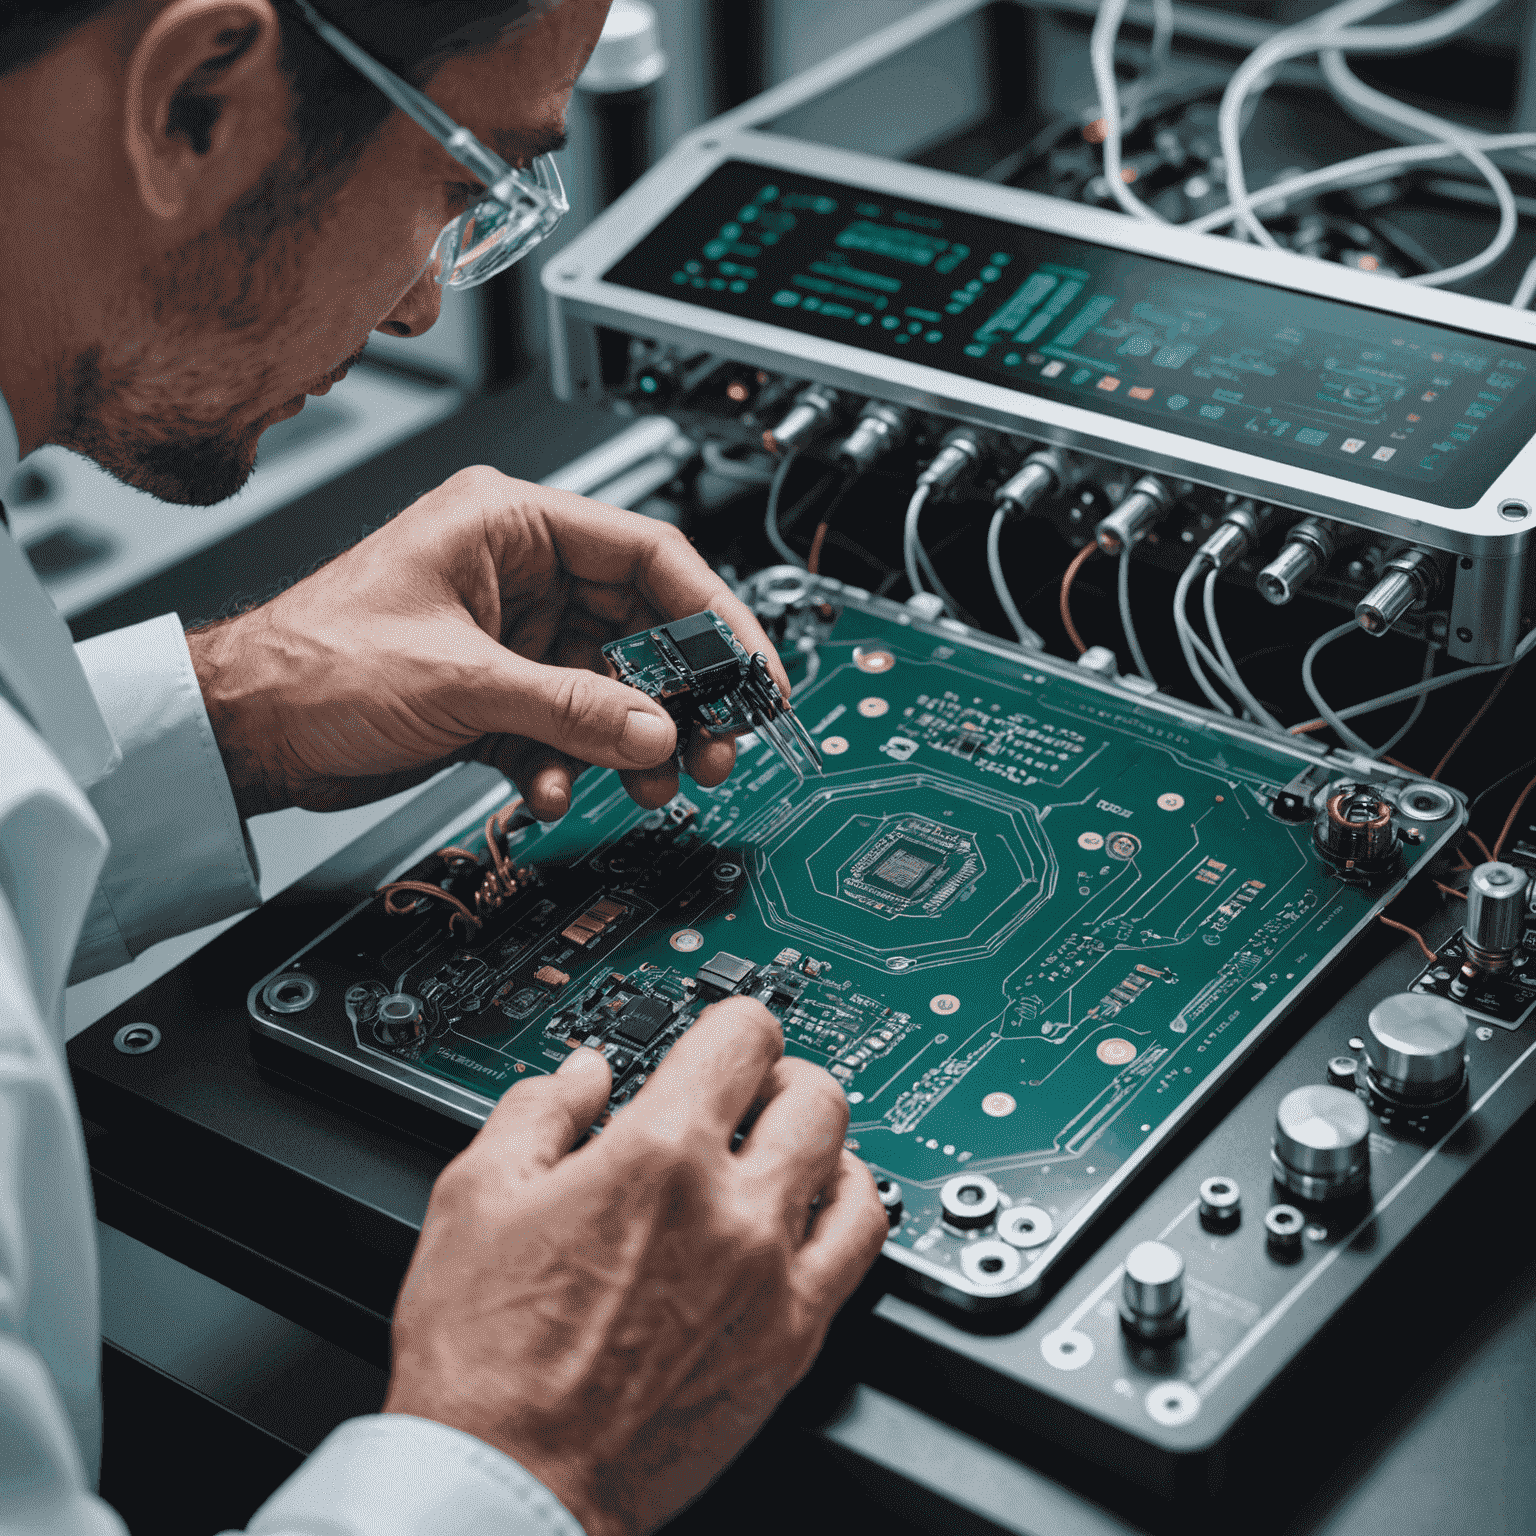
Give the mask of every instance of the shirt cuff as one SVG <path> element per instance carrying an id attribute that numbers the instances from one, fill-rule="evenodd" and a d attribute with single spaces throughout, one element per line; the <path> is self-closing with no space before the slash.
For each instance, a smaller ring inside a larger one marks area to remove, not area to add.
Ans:
<path id="1" fill-rule="evenodd" d="M 80 643 L 76 650 L 105 719 L 123 754 L 119 767 L 88 793 L 112 845 L 85 923 L 71 978 L 74 982 L 125 963 L 156 942 L 256 906 L 260 899 L 256 862 L 235 804 L 180 623 L 171 614 Z"/>
<path id="2" fill-rule="evenodd" d="M 338 1427 L 256 1514 L 245 1536 L 533 1536 L 585 1536 L 582 1527 L 546 1487 L 516 1461 L 469 1434 L 429 1420 L 398 1414 L 381 1414 L 351 1420 Z"/>

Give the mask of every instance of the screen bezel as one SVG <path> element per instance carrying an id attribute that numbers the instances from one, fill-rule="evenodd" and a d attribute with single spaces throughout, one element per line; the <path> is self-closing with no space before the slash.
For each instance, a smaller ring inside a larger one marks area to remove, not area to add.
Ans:
<path id="1" fill-rule="evenodd" d="M 1536 314 L 1265 250 L 929 169 L 751 131 L 717 135 L 705 128 L 682 143 L 545 269 L 543 280 L 551 300 L 557 374 L 565 367 L 567 389 L 575 384 L 561 313 L 686 346 L 710 339 L 735 359 L 1117 460 L 1466 554 L 1507 559 L 1522 549 L 1536 523 L 1530 511 L 1513 521 L 1498 510 L 1536 475 L 1536 440 L 1527 443 L 1474 504 L 1454 508 L 1106 415 L 913 362 L 610 283 L 602 275 L 649 234 L 723 162 L 731 160 L 853 184 L 884 196 L 909 198 L 1269 285 L 1369 311 L 1452 328 L 1486 340 L 1536 346 Z"/>

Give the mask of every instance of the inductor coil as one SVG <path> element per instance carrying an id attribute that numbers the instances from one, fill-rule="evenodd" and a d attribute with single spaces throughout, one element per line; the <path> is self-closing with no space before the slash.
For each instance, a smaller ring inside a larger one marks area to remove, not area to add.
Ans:
<path id="1" fill-rule="evenodd" d="M 1314 818 L 1313 841 L 1320 855 L 1343 876 L 1367 882 L 1395 875 L 1402 859 L 1393 821 L 1393 806 L 1368 784 L 1346 783 L 1334 786 Z"/>

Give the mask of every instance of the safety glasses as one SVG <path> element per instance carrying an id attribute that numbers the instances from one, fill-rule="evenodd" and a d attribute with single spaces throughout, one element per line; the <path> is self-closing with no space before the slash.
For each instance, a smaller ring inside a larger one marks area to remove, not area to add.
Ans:
<path id="1" fill-rule="evenodd" d="M 436 140 L 447 153 L 486 187 L 486 195 L 443 228 L 431 253 L 436 282 L 459 290 L 480 284 L 518 261 L 548 236 L 568 210 L 568 201 L 556 166 L 549 155 L 539 156 L 525 172 L 509 166 L 421 92 L 375 59 L 322 16 L 308 0 L 292 1 L 316 34 Z"/>

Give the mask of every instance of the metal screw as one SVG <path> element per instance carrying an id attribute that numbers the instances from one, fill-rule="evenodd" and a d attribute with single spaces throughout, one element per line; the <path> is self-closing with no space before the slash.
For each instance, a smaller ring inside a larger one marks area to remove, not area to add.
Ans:
<path id="1" fill-rule="evenodd" d="M 158 1046 L 162 1038 L 160 1030 L 151 1023 L 138 1022 L 125 1025 L 116 1032 L 113 1042 L 116 1049 L 124 1054 L 135 1055 L 148 1053 Z"/>

